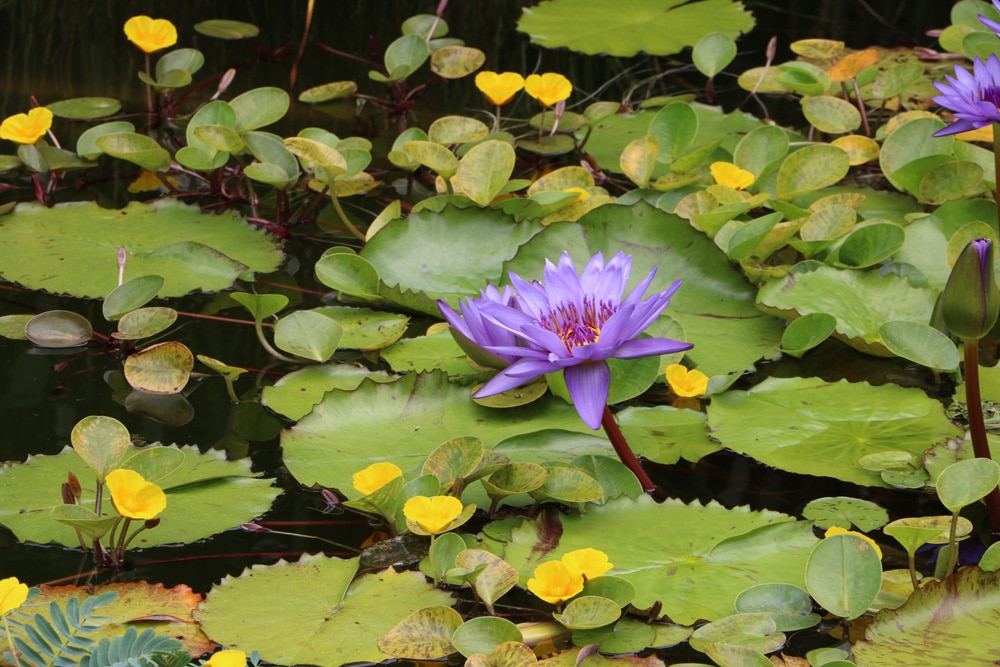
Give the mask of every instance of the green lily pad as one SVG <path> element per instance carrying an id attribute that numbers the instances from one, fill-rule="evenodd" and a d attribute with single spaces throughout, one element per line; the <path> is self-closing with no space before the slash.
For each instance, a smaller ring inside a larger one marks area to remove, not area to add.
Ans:
<path id="1" fill-rule="evenodd" d="M 431 606 L 412 612 L 378 640 L 378 646 L 385 653 L 394 657 L 415 660 L 431 660 L 443 658 L 457 651 L 451 641 L 454 634 L 464 621 L 461 615 L 451 607 L 443 606 Z"/>
<path id="2" fill-rule="evenodd" d="M 926 667 L 950 667 L 955 664 L 955 648 L 961 646 L 961 664 L 989 666 L 1000 651 L 1000 572 L 984 572 L 973 566 L 962 570 L 942 581 L 937 581 L 924 585 L 898 609 L 879 612 L 865 632 L 865 638 L 852 646 L 853 659 L 859 667 L 906 667 L 916 664 Z"/>
<path id="3" fill-rule="evenodd" d="M 259 34 L 259 28 L 255 25 L 241 21 L 214 19 L 200 22 L 193 26 L 196 31 L 204 35 L 221 39 L 232 40 L 253 38 Z"/>
<path id="4" fill-rule="evenodd" d="M 915 362 L 932 369 L 953 372 L 959 368 L 959 351 L 949 337 L 929 325 L 914 321 L 890 321 L 880 326 L 878 331 L 881 339 L 888 349 L 896 355 Z"/>
<path id="5" fill-rule="evenodd" d="M 28 320 L 24 327 L 24 336 L 37 346 L 48 348 L 63 348 L 80 346 L 88 343 L 93 335 L 92 326 L 87 319 L 75 312 L 63 310 L 53 310 L 40 313 Z"/>
<path id="6" fill-rule="evenodd" d="M 489 616 L 480 616 L 468 620 L 457 629 L 452 637 L 452 641 L 456 649 L 466 657 L 476 654 L 489 654 L 501 644 L 509 642 L 523 642 L 523 637 L 520 631 L 514 623 L 504 618 Z"/>
<path id="7" fill-rule="evenodd" d="M 523 8 L 517 30 L 528 34 L 533 42 L 547 48 L 566 47 L 589 55 L 604 54 L 629 57 L 642 52 L 653 55 L 670 55 L 694 45 L 707 33 L 720 32 L 735 37 L 752 29 L 755 20 L 741 3 L 725 0 L 708 0 L 689 4 L 681 0 L 654 0 L 634 5 L 613 5 L 600 0 L 549 0 L 536 6 Z"/>
<path id="8" fill-rule="evenodd" d="M 606 205 L 587 214 L 577 223 L 558 223 L 550 225 L 522 246 L 504 268 L 528 280 L 541 278 L 545 259 L 555 261 L 567 250 L 580 268 L 596 251 L 602 251 L 606 259 L 621 249 L 632 255 L 632 284 L 638 283 L 655 265 L 660 267 L 647 292 L 665 290 L 677 279 L 683 284 L 673 297 L 666 314 L 680 322 L 687 339 L 696 346 L 685 355 L 710 377 L 751 368 L 758 359 L 776 356 L 782 330 L 780 322 L 761 314 L 751 303 L 753 288 L 713 242 L 680 218 L 640 202 L 632 206 Z"/>
<path id="9" fill-rule="evenodd" d="M 634 500 L 616 500 L 600 506 L 590 506 L 586 514 L 565 516 L 549 511 L 532 521 L 525 520 L 506 534 L 499 526 L 495 535 L 487 524 L 485 533 L 502 543 L 504 558 L 520 572 L 522 587 L 536 566 L 572 550 L 593 547 L 607 553 L 617 575 L 633 583 L 637 592 L 633 604 L 640 609 L 662 600 L 662 613 L 681 624 L 691 624 L 700 619 L 716 620 L 732 614 L 735 597 L 750 585 L 766 582 L 781 582 L 803 586 L 804 564 L 815 541 L 810 522 L 797 522 L 786 515 L 769 511 L 753 512 L 744 507 L 729 510 L 714 502 L 704 506 L 669 500 L 659 505 L 646 495 Z M 671 526 L 671 530 L 650 532 L 648 526 Z"/>
<path id="10" fill-rule="evenodd" d="M 846 530 L 855 525 L 861 532 L 869 532 L 885 525 L 888 520 L 888 514 L 886 510 L 872 502 L 856 498 L 846 497 L 827 497 L 817 499 L 810 502 L 803 508 L 802 516 L 807 519 L 813 520 L 816 526 L 824 529 L 833 526 L 837 526 Z"/>
<path id="11" fill-rule="evenodd" d="M 119 321 L 117 331 L 112 333 L 112 337 L 122 340 L 136 340 L 153 336 L 167 329 L 176 321 L 178 314 L 176 310 L 166 307 L 147 307 L 134 310 L 125 314 Z"/>
<path id="12" fill-rule="evenodd" d="M 272 273 L 282 261 L 282 254 L 271 239 L 234 216 L 202 214 L 196 206 L 188 206 L 172 200 L 164 200 L 151 204 L 134 202 L 120 210 L 103 209 L 93 203 L 60 204 L 50 208 L 33 205 L 19 205 L 13 213 L 0 219 L 0 274 L 5 279 L 31 288 L 81 297 L 104 298 L 117 286 L 117 255 L 119 247 L 125 247 L 127 252 L 125 279 L 146 275 L 161 275 L 165 282 L 159 293 L 160 297 L 179 296 L 195 290 L 212 291 L 229 288 L 237 278 L 251 272 Z M 33 257 L 31 262 L 23 262 L 25 256 Z"/>
<path id="13" fill-rule="evenodd" d="M 399 378 L 380 372 L 372 372 L 360 367 L 344 364 L 327 364 L 316 366 L 312 366 L 287 374 L 274 384 L 263 388 L 261 402 L 269 409 L 294 420 L 298 420 L 310 412 L 314 406 L 320 402 L 326 393 L 336 389 L 351 391 L 355 389 L 366 379 L 381 383 L 394 382 Z"/>
<path id="14" fill-rule="evenodd" d="M 314 311 L 304 310 L 297 310 L 282 318 L 277 322 L 274 328 L 275 344 L 284 351 L 321 363 L 327 361 L 336 351 L 343 332 L 339 324 L 334 320 Z"/>
<path id="15" fill-rule="evenodd" d="M 883 579 L 882 567 L 879 554 L 873 546 L 860 536 L 851 534 L 840 534 L 828 537 L 819 542 L 812 551 L 806 566 L 806 588 L 819 605 L 835 616 L 850 620 L 858 617 L 867 611 L 878 595 Z"/>
<path id="16" fill-rule="evenodd" d="M 736 611 L 743 613 L 763 613 L 769 615 L 774 621 L 777 629 L 785 632 L 815 627 L 820 621 L 819 615 L 813 612 L 813 604 L 807 592 L 800 587 L 783 583 L 757 584 L 741 592 L 735 601 Z"/>
<path id="17" fill-rule="evenodd" d="M 203 454 L 195 447 L 170 448 L 184 453 L 183 464 L 156 481 L 167 494 L 167 508 L 160 514 L 161 522 L 155 529 L 142 531 L 133 544 L 133 549 L 177 543 L 190 543 L 249 521 L 265 512 L 280 491 L 267 480 L 252 477 L 250 460 L 227 461 L 223 451 L 210 451 Z M 94 478 L 87 473 L 88 467 L 76 452 L 68 447 L 59 454 L 29 457 L 25 463 L 9 464 L 0 469 L 0 493 L 5 499 L 0 511 L 0 522 L 14 533 L 18 540 L 43 544 L 54 543 L 72 547 L 79 544 L 75 531 L 49 518 L 51 507 L 60 504 L 59 485 L 72 470 L 77 474 L 83 488 L 83 505 L 93 508 Z M 128 452 L 123 467 L 130 467 Z M 147 452 L 148 448 L 134 452 Z"/>
<path id="18" fill-rule="evenodd" d="M 112 115 L 118 112 L 121 108 L 121 104 L 117 99 L 102 97 L 82 97 L 62 100 L 45 105 L 55 116 L 77 120 L 91 120 Z"/>
<path id="19" fill-rule="evenodd" d="M 135 277 L 125 282 L 114 289 L 107 297 L 102 305 L 102 312 L 105 318 L 110 321 L 118 320 L 127 313 L 143 306 L 155 297 L 163 285 L 164 281 L 162 277 L 153 275 Z"/>
<path id="20" fill-rule="evenodd" d="M 927 397 L 923 391 L 889 384 L 880 386 L 842 381 L 831 383 L 815 378 L 770 378 L 748 391 L 729 391 L 714 398 L 708 409 L 709 425 L 713 436 L 730 449 L 751 456 L 764 463 L 790 472 L 833 477 L 853 483 L 871 486 L 888 486 L 879 474 L 861 467 L 857 460 L 868 454 L 897 450 L 906 451 L 918 456 L 937 442 L 957 435 L 957 429 L 945 416 L 940 403 Z"/>
<path id="21" fill-rule="evenodd" d="M 937 295 L 934 289 L 913 287 L 908 279 L 894 275 L 882 275 L 877 271 L 839 270 L 812 262 L 797 265 L 785 278 L 771 280 L 760 288 L 757 299 L 763 309 L 792 319 L 813 313 L 826 313 L 838 318 L 834 336 L 856 349 L 881 356 L 894 356 L 882 341 L 878 329 L 885 323 L 895 321 L 929 322 Z"/>
<path id="22" fill-rule="evenodd" d="M 194 357 L 190 350 L 184 345 L 174 340 L 153 345 L 131 355 L 125 360 L 124 369 L 126 380 L 135 389 L 158 394 L 178 394 L 186 385 L 194 365 Z"/>
<path id="23" fill-rule="evenodd" d="M 279 664 L 311 664 L 320 667 L 335 667 L 352 662 L 378 663 L 386 659 L 379 649 L 379 641 L 400 619 L 424 607 L 447 605 L 452 601 L 450 594 L 434 589 L 419 572 L 396 572 L 391 569 L 354 579 L 358 569 L 358 559 L 345 560 L 307 554 L 294 564 L 282 560 L 272 566 L 255 565 L 237 577 L 228 576 L 213 588 L 195 613 L 196 619 L 215 641 L 232 646 L 255 646 L 264 660 Z M 247 610 L 262 599 L 269 599 L 269 606 L 276 614 L 246 614 Z"/>

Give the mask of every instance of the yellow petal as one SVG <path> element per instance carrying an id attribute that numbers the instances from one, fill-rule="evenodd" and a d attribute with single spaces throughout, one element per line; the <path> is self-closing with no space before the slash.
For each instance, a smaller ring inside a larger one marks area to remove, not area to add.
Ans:
<path id="1" fill-rule="evenodd" d="M 27 599 L 29 589 L 27 585 L 21 582 L 15 577 L 11 577 L 0 580 L 0 617 L 21 606 Z"/>
<path id="2" fill-rule="evenodd" d="M 51 127 L 53 118 L 52 112 L 44 107 L 37 107 L 26 113 L 16 114 L 5 119 L 0 125 L 0 139 L 6 139 L 19 144 L 31 145 L 37 143 Z"/>
<path id="3" fill-rule="evenodd" d="M 243 651 L 235 650 L 224 650 L 213 654 L 207 662 L 203 663 L 202 667 L 245 667 L 247 659 L 246 655 Z"/>
<path id="4" fill-rule="evenodd" d="M 572 92 L 573 88 L 571 82 L 563 75 L 556 73 L 545 73 L 541 75 L 535 74 L 530 75 L 525 79 L 524 88 L 526 93 L 538 101 L 544 106 L 548 107 L 568 98 Z"/>
<path id="5" fill-rule="evenodd" d="M 607 554 L 599 550 L 591 548 L 586 548 L 569 552 L 563 555 L 561 561 L 571 574 L 578 574 L 588 580 L 604 575 L 614 567 L 609 561 Z"/>
<path id="6" fill-rule="evenodd" d="M 524 87 L 524 78 L 516 72 L 504 72 L 499 74 L 491 71 L 480 71 L 475 78 L 475 85 L 492 104 L 499 106 L 509 103 L 514 95 Z"/>
<path id="7" fill-rule="evenodd" d="M 668 384 L 675 395 L 684 398 L 690 398 L 704 395 L 707 391 L 709 378 L 702 372 L 695 370 L 689 370 L 681 364 L 672 364 L 666 368 L 666 377 Z"/>
<path id="8" fill-rule="evenodd" d="M 147 481 L 136 471 L 125 469 L 117 469 L 107 475 L 105 481 L 111 495 L 112 503 L 119 514 L 127 519 L 146 520 L 154 518 L 166 508 L 166 497 L 162 489 L 155 484 Z"/>
<path id="9" fill-rule="evenodd" d="M 436 496 L 432 497 L 420 496 L 413 496 L 404 505 L 403 511 L 405 518 L 416 524 L 420 529 L 429 534 L 437 534 L 446 531 L 454 520 L 462 513 L 463 505 L 460 500 L 452 496 Z"/>
<path id="10" fill-rule="evenodd" d="M 538 566 L 534 572 L 534 576 L 527 581 L 528 590 L 543 600 L 552 604 L 559 604 L 581 592 L 584 584 L 584 579 L 580 574 L 571 572 L 562 561 L 549 561 Z"/>
<path id="11" fill-rule="evenodd" d="M 369 495 L 382 487 L 393 479 L 403 476 L 400 468 L 394 464 L 389 462 L 378 462 L 356 473 L 352 477 L 352 482 L 354 487 L 357 491 L 365 496 Z"/>
<path id="12" fill-rule="evenodd" d="M 752 185 L 755 179 L 752 172 L 741 168 L 731 163 L 722 161 L 710 164 L 710 171 L 714 179 L 717 184 L 726 186 L 737 190 L 741 190 Z"/>
<path id="13" fill-rule="evenodd" d="M 858 536 L 870 544 L 875 550 L 879 558 L 882 559 L 882 551 L 876 542 L 867 536 L 859 532 L 847 530 L 837 526 L 832 526 L 825 532 L 824 537 L 829 537 L 837 535 L 849 534 Z"/>
<path id="14" fill-rule="evenodd" d="M 128 19 L 124 25 L 124 31 L 128 39 L 146 53 L 152 53 L 174 45 L 177 41 L 177 32 L 175 26 L 169 21 L 165 19 L 153 19 L 144 15 L 140 15 Z"/>

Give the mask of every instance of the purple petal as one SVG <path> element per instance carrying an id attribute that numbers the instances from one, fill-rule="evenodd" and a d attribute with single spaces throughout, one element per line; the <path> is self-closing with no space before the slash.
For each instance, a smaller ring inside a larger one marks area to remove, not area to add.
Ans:
<path id="1" fill-rule="evenodd" d="M 691 349 L 693 344 L 665 338 L 640 338 L 627 341 L 618 347 L 613 357 L 621 359 L 628 359 L 673 353 Z"/>
<path id="2" fill-rule="evenodd" d="M 551 364 L 537 360 L 522 359 L 516 362 L 493 377 L 482 387 L 473 394 L 476 399 L 497 394 L 523 385 L 535 378 L 545 374 L 559 369 Z M 511 374 L 516 372 L 516 376 Z"/>
<path id="3" fill-rule="evenodd" d="M 607 364 L 603 362 L 592 362 L 566 368 L 564 372 L 564 377 L 570 396 L 579 415 L 586 425 L 595 430 L 600 427 L 603 413 L 606 406 L 610 381 L 610 370 Z"/>

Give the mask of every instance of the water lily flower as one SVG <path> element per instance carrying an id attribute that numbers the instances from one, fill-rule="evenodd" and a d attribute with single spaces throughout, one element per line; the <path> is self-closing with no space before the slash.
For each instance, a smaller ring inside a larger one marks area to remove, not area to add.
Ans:
<path id="1" fill-rule="evenodd" d="M 524 81 L 524 91 L 533 98 L 539 101 L 544 107 L 548 107 L 568 98 L 572 92 L 573 87 L 570 81 L 560 73 L 549 73 L 539 74 L 531 74 Z"/>
<path id="2" fill-rule="evenodd" d="M 709 379 L 707 375 L 697 370 L 690 370 L 680 364 L 673 364 L 668 366 L 665 373 L 668 384 L 675 395 L 682 398 L 690 398 L 702 396 L 706 393 Z"/>
<path id="3" fill-rule="evenodd" d="M 112 502 L 117 512 L 123 517 L 128 519 L 145 520 L 154 518 L 166 508 L 166 497 L 162 489 L 157 485 L 144 479 L 138 472 L 127 469 L 118 469 L 113 471 L 106 476 L 106 483 L 111 495 Z"/>
<path id="4" fill-rule="evenodd" d="M 461 514 L 463 510 L 463 505 L 461 501 L 453 496 L 414 496 L 404 504 L 403 511 L 405 518 L 412 522 L 424 532 L 433 535 L 447 531 L 451 525 Z"/>
<path id="5" fill-rule="evenodd" d="M 1000 294 L 994 276 L 993 242 L 981 237 L 966 245 L 953 267 L 939 301 L 940 312 L 945 326 L 953 334 L 967 340 L 972 339 L 978 340 L 987 334 L 996 322 L 1000 311 Z"/>
<path id="6" fill-rule="evenodd" d="M 534 576 L 527 581 L 528 590 L 544 601 L 558 605 L 580 593 L 583 589 L 584 579 L 580 573 L 571 572 L 562 561 L 549 561 L 538 566 L 534 571 Z"/>
<path id="7" fill-rule="evenodd" d="M 498 73 L 491 71 L 480 71 L 475 78 L 475 85 L 482 92 L 489 102 L 497 106 L 501 106 L 510 102 L 516 93 L 524 88 L 525 80 L 518 72 L 508 72 Z"/>
<path id="8" fill-rule="evenodd" d="M 581 418 L 592 429 L 600 427 L 608 396 L 610 373 L 607 358 L 627 359 L 678 352 L 692 348 L 691 344 L 664 338 L 639 338 L 640 334 L 663 312 L 681 281 L 676 281 L 666 290 L 642 299 L 656 272 L 656 267 L 625 297 L 625 290 L 631 270 L 631 257 L 619 251 L 606 264 L 602 253 L 595 253 L 579 276 L 569 254 L 564 252 L 557 266 L 546 260 L 543 282 L 528 282 L 511 272 L 510 277 L 515 297 L 508 303 L 487 299 L 465 300 L 463 315 L 471 314 L 482 335 L 471 339 L 489 352 L 514 361 L 474 393 L 476 397 L 491 396 L 519 386 L 547 373 L 563 371 L 568 391 Z M 448 322 L 456 322 L 457 316 L 445 302 L 438 303 Z M 500 329 L 514 335 L 514 344 L 497 344 Z M 470 324 L 463 333 L 476 334 Z"/>
<path id="9" fill-rule="evenodd" d="M 395 478 L 403 476 L 402 470 L 395 464 L 388 462 L 377 462 L 356 473 L 352 477 L 352 484 L 357 491 L 365 496 L 369 495 L 376 491 Z"/>
<path id="10" fill-rule="evenodd" d="M 986 26 L 992 30 L 1000 37 L 1000 23 L 992 20 L 982 15 L 978 15 L 979 20 Z M 1000 12 L 1000 0 L 993 0 L 992 5 Z"/>
<path id="11" fill-rule="evenodd" d="M 591 548 L 586 548 L 569 552 L 563 555 L 561 562 L 571 574 L 579 574 L 586 580 L 594 579 L 603 575 L 613 568 L 613 564 L 609 562 L 607 554 L 599 550 Z"/>
<path id="12" fill-rule="evenodd" d="M 502 292 L 492 285 L 488 285 L 485 289 L 480 291 L 480 297 L 460 301 L 461 316 L 444 303 L 439 301 L 440 310 L 452 328 L 452 334 L 458 344 L 476 363 L 491 368 L 504 368 L 516 360 L 516 355 L 490 353 L 484 348 L 493 347 L 507 348 L 517 344 L 515 335 L 507 329 L 500 327 L 484 318 L 481 313 L 482 307 L 485 303 L 492 302 L 508 306 L 512 304 L 514 294 L 510 287 L 504 287 Z"/>
<path id="13" fill-rule="evenodd" d="M 148 54 L 167 48 L 176 44 L 178 37 L 176 27 L 167 19 L 153 19 L 149 16 L 139 15 L 128 19 L 124 25 L 124 31 L 128 39 L 135 44 L 144 52 Z"/>
<path id="14" fill-rule="evenodd" d="M 51 127 L 53 118 L 53 113 L 45 107 L 36 107 L 25 113 L 16 114 L 5 119 L 0 124 L 0 138 L 12 141 L 19 144 L 32 145 L 39 141 Z"/>
<path id="15" fill-rule="evenodd" d="M 247 659 L 246 653 L 238 650 L 224 650 L 214 653 L 201 667 L 245 667 Z"/>
<path id="16" fill-rule="evenodd" d="M 742 190 L 752 185 L 755 179 L 753 173 L 747 170 L 741 168 L 732 163 L 722 161 L 718 161 L 711 164 L 709 168 L 714 180 L 717 184 L 729 187 L 735 190 Z"/>
<path id="17" fill-rule="evenodd" d="M 950 125 L 934 133 L 934 136 L 942 136 L 977 129 L 1000 121 L 1000 61 L 994 53 L 984 62 L 978 56 L 974 58 L 972 74 L 960 66 L 955 66 L 954 77 L 946 75 L 947 83 L 933 82 L 941 94 L 933 99 L 936 103 L 952 111 L 958 120 Z"/>
<path id="18" fill-rule="evenodd" d="M 21 606 L 27 600 L 29 589 L 27 585 L 21 582 L 15 577 L 11 577 L 0 580 L 0 617 Z"/>
<path id="19" fill-rule="evenodd" d="M 879 558 L 882 559 L 882 551 L 876 542 L 869 537 L 859 532 L 847 530 L 838 526 L 832 526 L 825 532 L 824 537 L 829 537 L 837 535 L 849 534 L 858 536 L 870 544 L 875 550 Z"/>

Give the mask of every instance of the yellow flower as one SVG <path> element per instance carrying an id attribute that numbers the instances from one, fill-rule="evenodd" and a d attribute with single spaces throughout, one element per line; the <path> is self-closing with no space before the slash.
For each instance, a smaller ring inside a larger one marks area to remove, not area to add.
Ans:
<path id="1" fill-rule="evenodd" d="M 37 143 L 51 127 L 53 118 L 53 113 L 45 107 L 37 107 L 30 110 L 27 114 L 23 113 L 14 115 L 7 118 L 0 125 L 0 139 L 6 139 L 16 143 L 29 145 Z"/>
<path id="2" fill-rule="evenodd" d="M 849 534 L 858 536 L 869 543 L 875 550 L 879 558 L 882 559 L 882 551 L 876 542 L 867 536 L 857 531 L 850 531 L 837 526 L 832 526 L 825 532 L 824 537 L 829 537 L 837 535 Z"/>
<path id="3" fill-rule="evenodd" d="M 246 655 L 243 651 L 235 650 L 224 650 L 214 653 L 207 662 L 203 663 L 202 667 L 245 667 L 247 659 Z"/>
<path id="4" fill-rule="evenodd" d="M 152 53 L 174 45 L 177 41 L 177 32 L 175 26 L 167 19 L 153 19 L 144 15 L 129 18 L 124 25 L 124 31 L 128 39 L 146 53 Z"/>
<path id="5" fill-rule="evenodd" d="M 526 93 L 546 107 L 551 106 L 569 97 L 573 89 L 571 82 L 563 75 L 556 73 L 545 73 L 541 75 L 535 74 L 530 75 L 525 79 L 524 88 Z"/>
<path id="6" fill-rule="evenodd" d="M 559 604 L 575 596 L 583 590 L 584 578 L 580 573 L 570 571 L 562 561 L 549 561 L 538 566 L 534 572 L 534 576 L 527 581 L 527 588 L 539 598 L 552 604 Z"/>
<path id="7" fill-rule="evenodd" d="M 134 194 L 144 192 L 161 190 L 167 187 L 164 183 L 155 173 L 143 170 L 127 188 L 127 191 Z M 167 176 L 166 181 L 176 188 L 178 181 L 171 176 Z"/>
<path id="8" fill-rule="evenodd" d="M 393 479 L 403 476 L 400 468 L 393 463 L 385 462 L 380 462 L 371 465 L 364 469 L 356 473 L 352 477 L 352 482 L 355 489 L 360 493 L 366 496 L 376 491 Z"/>
<path id="9" fill-rule="evenodd" d="M 508 72 L 498 73 L 490 71 L 480 71 L 475 78 L 475 85 L 492 104 L 499 106 L 507 104 L 525 85 L 524 78 L 516 72 Z"/>
<path id="10" fill-rule="evenodd" d="M 580 574 L 586 581 L 603 575 L 613 568 L 613 564 L 609 562 L 608 556 L 604 552 L 591 548 L 587 548 L 569 552 L 563 555 L 561 561 L 571 574 Z"/>
<path id="11" fill-rule="evenodd" d="M 403 512 L 405 517 L 426 533 L 435 534 L 445 532 L 451 524 L 463 511 L 463 505 L 460 500 L 452 496 L 416 496 L 409 499 L 404 505 Z"/>
<path id="12" fill-rule="evenodd" d="M 3 616 L 9 612 L 21 606 L 27 599 L 29 589 L 27 585 L 21 582 L 15 577 L 11 577 L 0 580 L 0 616 Z"/>
<path id="13" fill-rule="evenodd" d="M 671 389 L 676 396 L 684 398 L 698 397 L 706 394 L 709 378 L 705 374 L 697 370 L 689 370 L 680 364 L 672 364 L 666 368 L 666 379 Z"/>
<path id="14" fill-rule="evenodd" d="M 564 190 L 566 192 L 570 192 L 577 193 L 577 197 L 569 203 L 581 202 L 591 198 L 591 193 L 584 188 L 580 187 L 571 187 Z"/>
<path id="15" fill-rule="evenodd" d="M 741 168 L 732 163 L 719 161 L 721 162 L 715 162 L 710 165 L 710 171 L 716 183 L 720 185 L 727 186 L 736 190 L 742 190 L 750 186 L 755 180 L 754 175 L 749 171 Z"/>
<path id="16" fill-rule="evenodd" d="M 157 485 L 147 481 L 137 472 L 127 469 L 118 469 L 113 471 L 106 476 L 106 483 L 111 495 L 112 502 L 117 512 L 122 516 L 129 519 L 145 520 L 154 518 L 166 508 L 166 497 L 162 489 Z"/>

